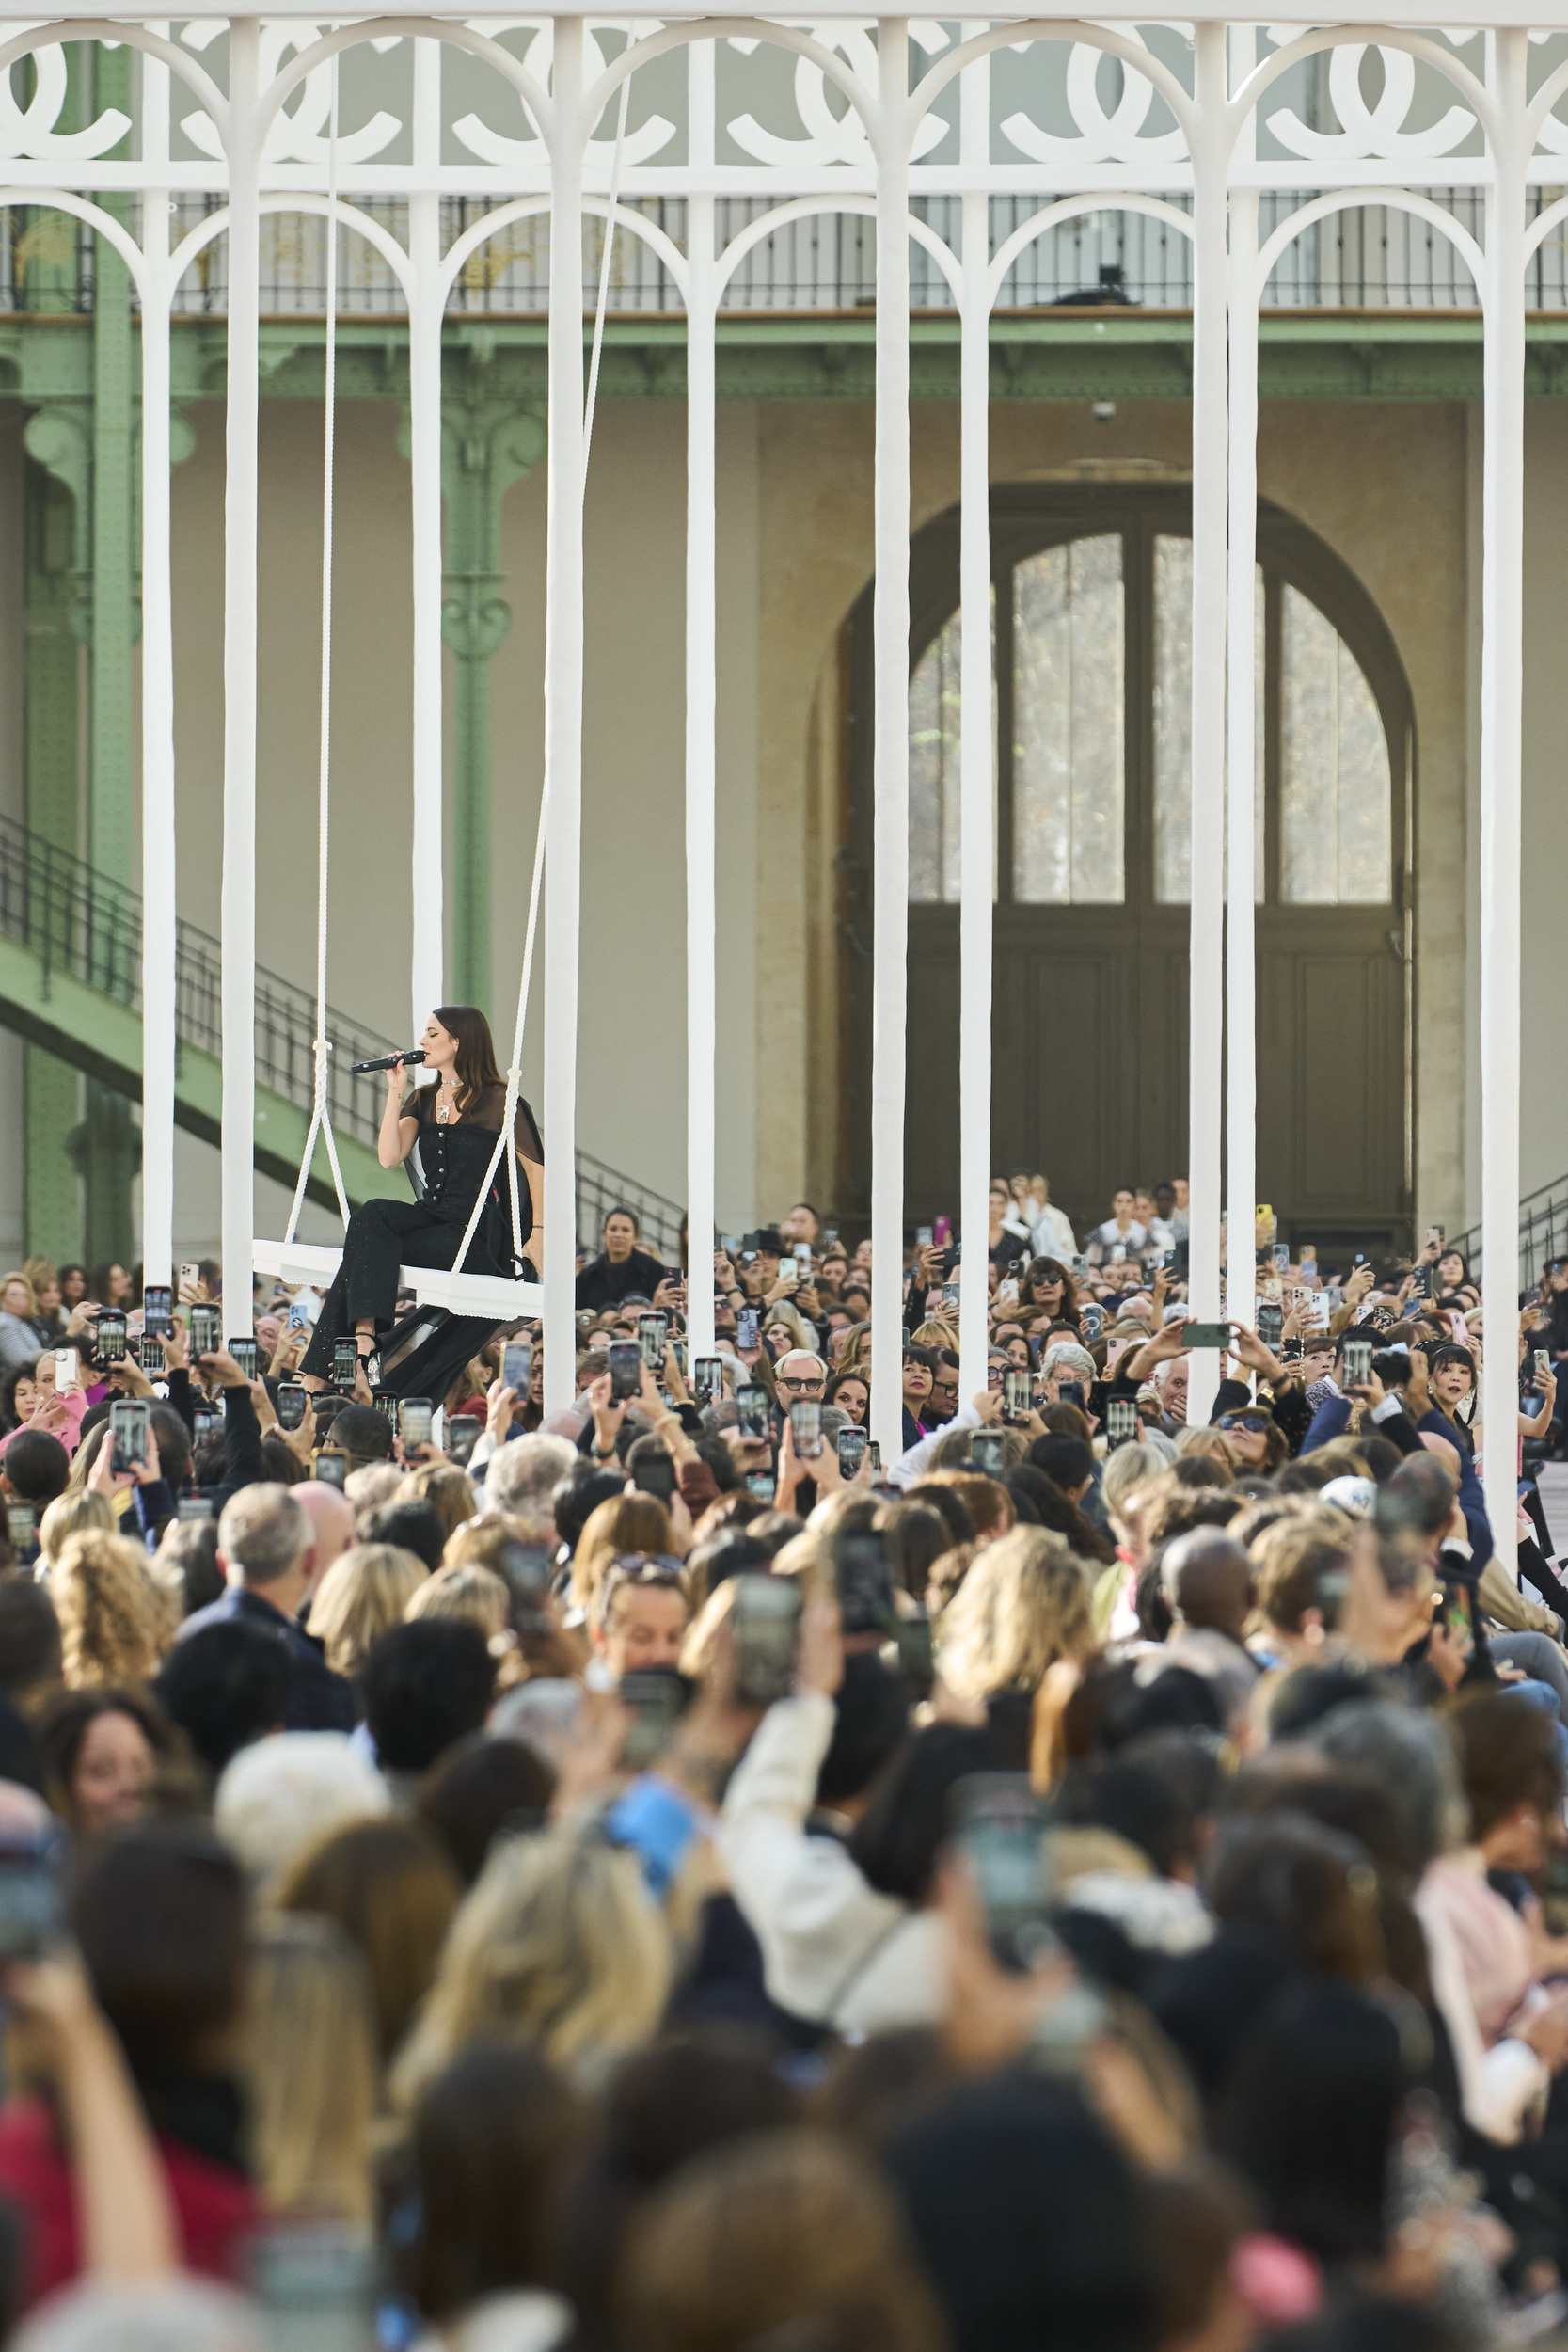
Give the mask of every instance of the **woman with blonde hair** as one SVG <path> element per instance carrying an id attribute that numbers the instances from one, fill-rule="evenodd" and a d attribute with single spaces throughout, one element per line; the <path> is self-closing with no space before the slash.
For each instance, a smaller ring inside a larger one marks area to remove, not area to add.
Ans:
<path id="1" fill-rule="evenodd" d="M 1019 1527 L 989 1545 L 974 1562 L 937 1629 L 937 1667 L 940 1683 L 961 1702 L 976 1707 L 1000 1692 L 1036 1691 L 1050 1666 L 1064 1658 L 1079 1663 L 1095 1649 L 1089 1572 L 1060 1535 L 1039 1528 Z"/>
<path id="2" fill-rule="evenodd" d="M 573 1559 L 571 1594 L 573 1606 L 590 1610 L 598 1587 L 617 1555 L 629 1552 L 673 1556 L 673 1539 L 668 1510 L 657 1498 L 632 1488 L 597 1505 L 585 1521 Z"/>
<path id="3" fill-rule="evenodd" d="M 452 1922 L 434 1987 L 389 2078 L 393 2102 L 406 2112 L 452 2058 L 477 2041 L 533 2044 L 584 2090 L 602 2085 L 617 2058 L 653 2034 L 663 2012 L 673 1973 L 671 1938 L 634 1854 L 599 1838 L 560 1832 L 502 1841 Z"/>
<path id="4" fill-rule="evenodd" d="M 148 1574 L 146 1554 L 128 1540 L 91 1526 L 68 1537 L 51 1568 L 49 1585 L 61 1629 L 63 1679 L 70 1688 L 150 1682 L 170 1645 L 178 1619 Z"/>
<path id="5" fill-rule="evenodd" d="M 396 1502 L 428 1502 L 441 1523 L 443 1541 L 451 1537 L 460 1526 L 476 1518 L 478 1506 L 475 1491 L 465 1470 L 444 1460 L 424 1465 L 405 1475 L 391 1499 Z"/>
<path id="6" fill-rule="evenodd" d="M 374 2213 L 371 2137 L 376 2116 L 378 2075 L 369 1976 L 363 1958 L 343 1931 L 324 1916 L 299 1914 L 265 1915 L 252 1932 L 249 1951 L 248 2012 L 244 2061 L 255 2180 L 270 2213 L 369 2225 Z"/>
<path id="7" fill-rule="evenodd" d="M 95 1532 L 111 1535 L 115 1531 L 115 1518 L 107 1497 L 99 1489 L 81 1489 L 59 1494 L 45 1509 L 39 1528 L 39 1540 L 44 1561 L 53 1566 L 69 1537 L 79 1533 Z"/>
<path id="8" fill-rule="evenodd" d="M 404 1611 L 405 1622 L 427 1617 L 457 1618 L 477 1625 L 492 1644 L 508 1629 L 510 1615 L 510 1593 L 503 1579 L 488 1567 L 474 1562 L 454 1566 L 444 1565 L 417 1587 Z"/>
<path id="9" fill-rule="evenodd" d="M 382 1635 L 402 1622 L 414 1595 L 427 1580 L 426 1568 L 414 1553 L 389 1544 L 359 1544 L 341 1554 L 325 1574 L 311 1602 L 310 1634 L 325 1644 L 327 1664 L 336 1673 L 351 1679 L 358 1674 L 369 1653 Z"/>
<path id="10" fill-rule="evenodd" d="M 791 1301 L 780 1297 L 763 1311 L 762 1328 L 775 1364 L 781 1356 L 794 1349 L 816 1356 L 818 1352 L 817 1343 L 808 1329 L 799 1311 Z M 786 1345 L 773 1346 L 771 1335 L 781 1327 L 789 1335 Z"/>

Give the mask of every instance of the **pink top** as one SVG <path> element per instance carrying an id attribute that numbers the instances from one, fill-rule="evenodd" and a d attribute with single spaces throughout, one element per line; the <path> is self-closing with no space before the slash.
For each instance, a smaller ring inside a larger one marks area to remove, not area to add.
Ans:
<path id="1" fill-rule="evenodd" d="M 1518 2009 L 1534 1975 L 1530 1935 L 1524 1919 L 1487 1884 L 1484 1859 L 1478 1848 L 1469 1848 L 1430 1865 L 1422 1887 L 1452 1930 L 1482 2037 L 1489 2045 L 1498 2040 Z"/>
<path id="2" fill-rule="evenodd" d="M 56 1414 L 47 1422 L 40 1424 L 35 1415 L 0 1440 L 0 1457 L 21 1428 L 42 1425 L 47 1433 L 57 1437 L 70 1456 L 73 1456 L 79 1445 L 82 1422 L 91 1403 L 86 1392 L 76 1389 L 57 1400 L 63 1418 Z"/>

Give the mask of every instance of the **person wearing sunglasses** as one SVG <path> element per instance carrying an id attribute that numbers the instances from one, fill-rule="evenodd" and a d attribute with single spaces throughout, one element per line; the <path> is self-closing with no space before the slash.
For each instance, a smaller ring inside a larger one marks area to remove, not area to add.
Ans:
<path id="1" fill-rule="evenodd" d="M 774 1384 L 779 1403 L 786 1413 L 791 1404 L 801 1401 L 821 1400 L 828 1376 L 828 1368 L 819 1357 L 798 1348 L 787 1351 L 778 1361 Z"/>
<path id="2" fill-rule="evenodd" d="M 1290 1448 L 1285 1434 L 1267 1409 L 1255 1404 L 1222 1412 L 1215 1420 L 1235 1470 L 1271 1475 L 1286 1458 Z"/>

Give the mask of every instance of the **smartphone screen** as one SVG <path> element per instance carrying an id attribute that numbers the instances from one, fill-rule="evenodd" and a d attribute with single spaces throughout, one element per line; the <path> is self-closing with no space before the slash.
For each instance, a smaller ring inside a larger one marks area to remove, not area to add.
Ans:
<path id="1" fill-rule="evenodd" d="M 352 1339 L 339 1339 L 334 1345 L 332 1377 L 335 1385 L 343 1391 L 352 1390 L 356 1382 L 357 1367 L 356 1345 Z"/>
<path id="2" fill-rule="evenodd" d="M 192 1305 L 189 1314 L 189 1331 L 192 1353 L 198 1359 L 219 1352 L 222 1343 L 221 1311 L 214 1305 L 203 1302 Z"/>
<path id="3" fill-rule="evenodd" d="M 1004 1441 L 1001 1432 L 981 1429 L 974 1432 L 971 1440 L 970 1458 L 974 1470 L 979 1474 L 993 1478 L 1001 1478 L 1004 1462 Z"/>
<path id="4" fill-rule="evenodd" d="M 1188 1348 L 1228 1349 L 1232 1337 L 1228 1325 L 1224 1323 L 1185 1322 L 1182 1327 L 1183 1344 Z"/>
<path id="5" fill-rule="evenodd" d="M 1272 1348 L 1277 1345 L 1281 1340 L 1283 1322 L 1283 1310 L 1277 1302 L 1266 1302 L 1259 1305 L 1257 1311 L 1258 1336 L 1264 1345 Z"/>
<path id="6" fill-rule="evenodd" d="M 638 1343 L 641 1354 L 641 1360 L 657 1373 L 662 1369 L 664 1354 L 664 1318 L 655 1312 L 641 1314 L 638 1319 Z"/>
<path id="7" fill-rule="evenodd" d="M 446 1450 L 451 1460 L 459 1467 L 467 1469 L 484 1425 L 477 1415 L 449 1415 L 446 1424 Z"/>
<path id="8" fill-rule="evenodd" d="M 984 1910 L 988 1932 L 996 1957 L 1010 1972 L 1026 1973 L 1055 1942 L 1049 1921 L 1051 1889 L 1045 1836 L 1051 1825 L 1051 1810 L 1025 1775 L 988 1773 L 970 1776 L 956 1786 L 953 1803 L 955 1843 L 968 1862 Z"/>
<path id="9" fill-rule="evenodd" d="M 12 1502 L 8 1504 L 7 1517 L 8 1536 L 12 1551 L 19 1556 L 32 1547 L 36 1532 L 33 1507 L 29 1503 Z"/>
<path id="10" fill-rule="evenodd" d="M 1108 1446 L 1111 1450 L 1133 1439 L 1136 1434 L 1137 1409 L 1135 1400 L 1123 1397 L 1109 1399 L 1107 1405 L 1107 1427 Z"/>
<path id="11" fill-rule="evenodd" d="M 926 1249 L 933 1246 L 934 1236 L 934 1228 L 929 1225 L 924 1225 L 917 1228 L 916 1238 L 917 1248 Z"/>
<path id="12" fill-rule="evenodd" d="M 1342 1356 L 1344 1376 L 1347 1385 L 1364 1384 L 1370 1377 L 1373 1349 L 1371 1342 L 1350 1340 L 1345 1343 Z"/>
<path id="13" fill-rule="evenodd" d="M 94 1324 L 94 1351 L 96 1361 L 101 1365 L 123 1362 L 127 1354 L 126 1318 L 122 1311 L 103 1309 Z"/>
<path id="14" fill-rule="evenodd" d="M 1058 1402 L 1075 1406 L 1082 1409 L 1085 1403 L 1085 1391 L 1082 1383 L 1078 1381 L 1061 1381 L 1058 1385 Z"/>
<path id="15" fill-rule="evenodd" d="M 143 1319 L 145 1331 L 156 1335 L 167 1332 L 172 1328 L 172 1292 L 170 1286 L 150 1285 L 143 1289 Z"/>
<path id="16" fill-rule="evenodd" d="M 51 1828 L 35 1834 L 0 1836 L 0 1960 L 8 1963 L 38 1960 L 63 1943 L 67 1931 L 66 1867 L 67 1847 L 62 1830 Z"/>
<path id="17" fill-rule="evenodd" d="M 431 1440 L 435 1408 L 431 1400 L 422 1398 L 409 1398 L 402 1401 L 399 1407 L 398 1431 L 405 1445 L 415 1447 L 429 1444 Z"/>
<path id="18" fill-rule="evenodd" d="M 314 1475 L 317 1480 L 342 1489 L 347 1474 L 347 1457 L 341 1451 L 335 1448 L 323 1448 L 314 1455 Z"/>
<path id="19" fill-rule="evenodd" d="M 821 1455 L 821 1406 L 818 1400 L 796 1400 L 790 1404 L 789 1414 L 794 1449 L 799 1459 L 814 1459 Z"/>
<path id="20" fill-rule="evenodd" d="M 793 1577 L 745 1572 L 736 1578 L 736 1592 L 732 1615 L 735 1637 L 735 1694 L 742 1705 L 768 1706 L 791 1693 L 794 1688 L 799 1626 L 802 1597 L 799 1581 Z"/>
<path id="21" fill-rule="evenodd" d="M 156 1337 L 145 1335 L 135 1343 L 135 1351 L 137 1362 L 144 1374 L 150 1377 L 161 1377 L 166 1369 L 163 1342 Z"/>
<path id="22" fill-rule="evenodd" d="M 620 1342 L 610 1344 L 610 1399 L 616 1402 L 627 1401 L 641 1393 L 641 1373 L 644 1359 L 639 1343 L 631 1342 Z"/>
<path id="23" fill-rule="evenodd" d="M 73 1348 L 63 1348 L 55 1351 L 55 1389 L 57 1394 L 77 1386 L 79 1379 L 79 1352 Z"/>
<path id="24" fill-rule="evenodd" d="M 691 1685 L 673 1668 L 634 1670 L 622 1676 L 615 1695 L 633 1716 L 621 1749 L 620 1767 L 628 1772 L 645 1772 L 664 1754 L 691 1694 Z"/>
<path id="25" fill-rule="evenodd" d="M 853 1479 L 859 1471 L 865 1455 L 868 1442 L 865 1431 L 857 1425 L 849 1423 L 839 1431 L 836 1442 L 837 1458 L 841 1474 L 845 1479 Z"/>
<path id="26" fill-rule="evenodd" d="M 1300 1335 L 1283 1339 L 1281 1360 L 1286 1363 L 1300 1362 L 1304 1358 L 1304 1343 Z"/>
<path id="27" fill-rule="evenodd" d="M 177 1520 L 181 1523 L 198 1523 L 211 1519 L 214 1515 L 212 1497 L 187 1494 L 177 1499 Z"/>
<path id="28" fill-rule="evenodd" d="M 150 1464 L 150 1406 L 142 1400 L 117 1399 L 111 1406 L 109 1422 L 115 1470 L 125 1471 L 147 1468 Z"/>
<path id="29" fill-rule="evenodd" d="M 1030 1374 L 1026 1370 L 1013 1369 L 1005 1373 L 1003 1380 L 1004 1408 L 1009 1418 L 1026 1419 L 1031 1408 L 1032 1381 Z"/>
<path id="30" fill-rule="evenodd" d="M 510 1341 L 503 1345 L 501 1374 L 502 1385 L 514 1391 L 516 1399 L 520 1402 L 527 1399 L 531 1384 L 532 1353 L 531 1344 L 526 1341 Z"/>
<path id="31" fill-rule="evenodd" d="M 767 1391 L 759 1386 L 750 1386 L 737 1391 L 736 1398 L 739 1427 L 749 1437 L 763 1438 L 769 1436 L 769 1404 Z"/>
<path id="32" fill-rule="evenodd" d="M 668 1453 L 651 1451 L 640 1456 L 633 1470 L 633 1486 L 636 1490 L 649 1494 L 668 1504 L 675 1493 L 677 1480 L 673 1462 Z"/>
<path id="33" fill-rule="evenodd" d="M 236 1337 L 226 1342 L 226 1350 L 248 1381 L 257 1378 L 258 1363 L 257 1342 L 251 1337 Z"/>
<path id="34" fill-rule="evenodd" d="M 708 1406 L 721 1401 L 723 1393 L 723 1375 L 721 1359 L 716 1357 L 695 1359 L 693 1370 L 695 1398 L 699 1406 Z"/>
<path id="35" fill-rule="evenodd" d="M 746 1307 L 738 1310 L 736 1321 L 736 1345 L 742 1351 L 751 1351 L 756 1349 L 759 1343 L 760 1319 L 758 1310 L 752 1307 Z"/>
<path id="36" fill-rule="evenodd" d="M 775 1499 L 775 1481 L 770 1473 L 763 1471 L 753 1471 L 747 1474 L 745 1481 L 745 1489 L 752 1499 L 770 1505 Z"/>
<path id="37" fill-rule="evenodd" d="M 867 1454 L 873 1477 L 881 1470 L 882 1462 L 879 1441 L 871 1438 L 867 1446 Z"/>
<path id="38" fill-rule="evenodd" d="M 515 1597 L 532 1604 L 539 1602 L 548 1592 L 552 1573 L 550 1548 L 544 1544 L 510 1540 L 501 1546 L 498 1558 L 498 1568 Z"/>
<path id="39" fill-rule="evenodd" d="M 198 1406 L 193 1410 L 193 1438 L 195 1444 L 198 1445 L 214 1437 L 222 1436 L 224 1432 L 224 1415 L 218 1408 Z"/>

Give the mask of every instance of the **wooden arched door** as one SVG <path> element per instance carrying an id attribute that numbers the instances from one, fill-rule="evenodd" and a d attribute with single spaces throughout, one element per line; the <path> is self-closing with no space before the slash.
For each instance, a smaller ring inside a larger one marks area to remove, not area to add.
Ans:
<path id="1" fill-rule="evenodd" d="M 997 1168 L 1042 1169 L 1078 1227 L 1107 1214 L 1112 1190 L 1184 1172 L 1186 1153 L 1191 513 L 1185 489 L 1024 485 L 992 491 L 993 771 L 996 816 L 992 1155 Z M 1324 1243 L 1402 1238 L 1410 1216 L 1410 946 L 1406 881 L 1415 739 L 1409 690 L 1386 625 L 1354 576 L 1308 530 L 1264 503 L 1259 511 L 1258 749 L 1261 772 L 1258 866 L 1259 1187 L 1290 1234 Z M 917 533 L 911 550 L 911 845 L 906 1218 L 911 1228 L 957 1206 L 958 961 L 958 515 L 955 508 Z M 849 763 L 841 967 L 847 1031 L 844 1190 L 849 1210 L 868 1200 L 872 590 L 850 616 Z"/>

